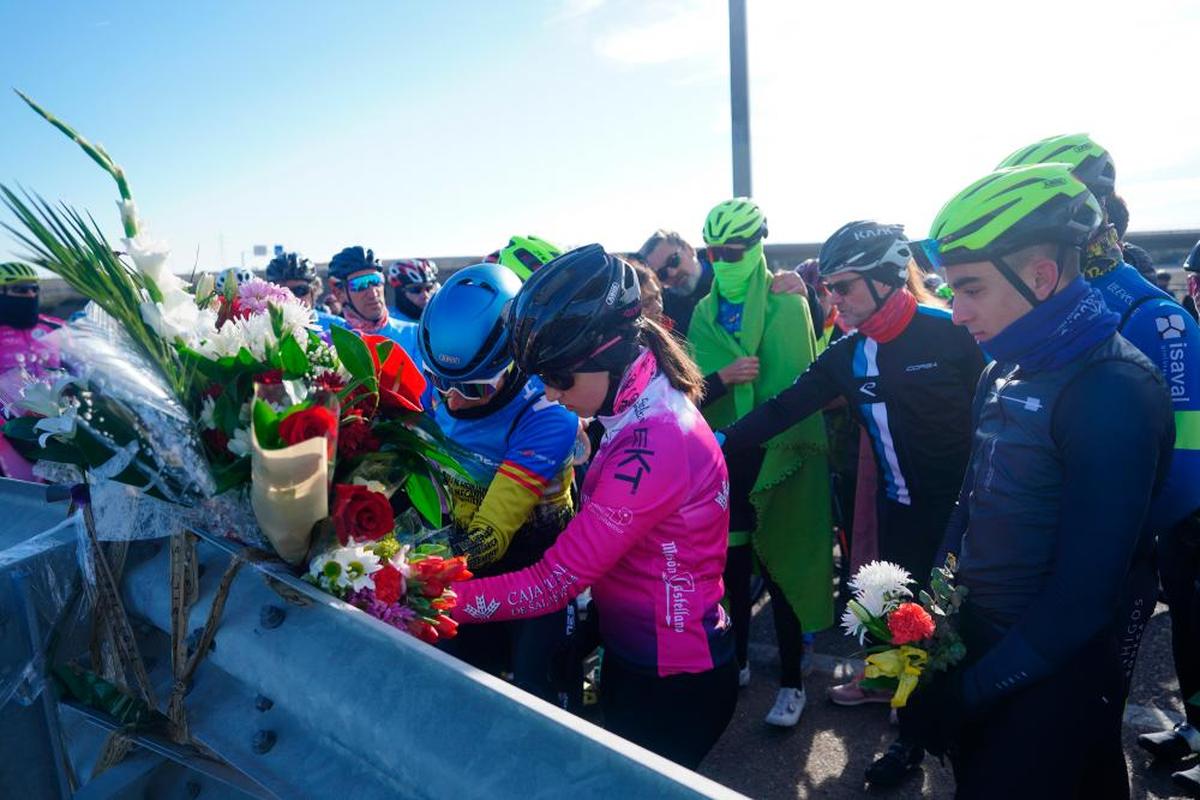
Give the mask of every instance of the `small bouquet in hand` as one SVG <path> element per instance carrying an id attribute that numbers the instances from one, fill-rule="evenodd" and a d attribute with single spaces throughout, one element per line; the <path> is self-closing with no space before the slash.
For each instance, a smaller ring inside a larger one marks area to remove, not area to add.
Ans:
<path id="1" fill-rule="evenodd" d="M 931 575 L 930 591 L 921 591 L 918 602 L 914 602 L 908 586 L 914 582 L 907 571 L 890 562 L 876 561 L 865 565 L 858 570 L 849 584 L 854 596 L 848 603 L 841 622 L 844 630 L 864 645 L 868 637 L 874 644 L 866 650 L 866 671 L 860 685 L 865 689 L 893 691 L 891 706 L 897 708 L 904 706 L 928 669 L 947 670 L 965 657 L 965 648 L 952 622 L 966 594 L 966 589 L 952 584 L 957 562 L 951 554 L 943 567 L 934 570 Z"/>

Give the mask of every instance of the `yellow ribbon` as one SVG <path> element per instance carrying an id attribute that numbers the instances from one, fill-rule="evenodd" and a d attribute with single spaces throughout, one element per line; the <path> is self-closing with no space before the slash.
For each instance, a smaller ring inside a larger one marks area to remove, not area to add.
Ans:
<path id="1" fill-rule="evenodd" d="M 891 701 L 891 708 L 899 708 L 905 706 L 909 697 L 918 684 L 919 677 L 928 660 L 928 653 L 923 649 L 906 645 L 869 656 L 866 660 L 865 678 L 897 678 L 898 686 Z"/>

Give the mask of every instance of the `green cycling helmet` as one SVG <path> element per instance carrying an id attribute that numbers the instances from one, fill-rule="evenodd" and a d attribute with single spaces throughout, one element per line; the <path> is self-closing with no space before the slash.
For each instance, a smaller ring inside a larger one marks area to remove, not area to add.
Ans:
<path id="1" fill-rule="evenodd" d="M 0 286 L 5 286 L 13 284 L 35 281 L 40 281 L 39 277 L 35 270 L 30 265 L 19 262 L 6 262 L 0 264 Z"/>
<path id="2" fill-rule="evenodd" d="M 531 236 L 512 236 L 505 247 L 497 251 L 487 258 L 489 262 L 498 263 L 509 268 L 523 281 L 529 278 L 532 273 L 553 259 L 562 254 L 562 249 L 538 237 Z"/>
<path id="3" fill-rule="evenodd" d="M 767 235 L 767 218 L 753 200 L 742 197 L 725 201 L 714 207 L 707 216 L 703 231 L 703 237 L 706 245 L 737 245 L 749 247 L 757 243 Z"/>
<path id="4" fill-rule="evenodd" d="M 1115 166 L 1109 152 L 1085 134 L 1053 136 L 1023 148 L 1011 154 L 998 165 L 998 169 L 1002 168 L 1050 163 L 1062 163 L 1067 165 L 1075 177 L 1084 183 L 1091 192 L 1099 199 L 1105 198 L 1115 190 Z"/>
<path id="5" fill-rule="evenodd" d="M 1098 202 L 1084 184 L 1073 176 L 1066 164 L 1054 163 L 1000 169 L 975 182 L 960 192 L 941 209 L 931 227 L 930 238 L 914 244 L 914 254 L 925 270 L 939 270 L 948 265 L 990 260 L 1033 306 L 1040 302 L 1003 258 L 1015 251 L 1036 244 L 1056 244 L 1060 247 L 1059 263 L 1064 249 L 1083 249 L 1102 224 L 1103 213 Z"/>

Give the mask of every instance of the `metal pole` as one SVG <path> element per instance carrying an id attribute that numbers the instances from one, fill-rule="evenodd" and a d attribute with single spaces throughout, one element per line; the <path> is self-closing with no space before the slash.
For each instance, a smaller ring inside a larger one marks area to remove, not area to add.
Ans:
<path id="1" fill-rule="evenodd" d="M 730 85 L 732 145 L 733 196 L 746 197 L 752 196 L 749 114 L 746 7 L 746 0 L 729 0 L 730 72 Z"/>

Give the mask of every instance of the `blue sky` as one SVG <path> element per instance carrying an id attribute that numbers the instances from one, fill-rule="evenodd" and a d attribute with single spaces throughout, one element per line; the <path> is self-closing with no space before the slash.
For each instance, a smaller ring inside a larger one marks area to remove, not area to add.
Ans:
<path id="1" fill-rule="evenodd" d="M 156 236 L 171 242 L 177 270 L 235 264 L 257 244 L 281 243 L 323 261 L 343 245 L 361 243 L 388 257 L 487 253 L 513 233 L 534 233 L 567 246 L 597 239 L 613 249 L 634 248 L 657 226 L 676 227 L 695 240 L 707 209 L 730 193 L 726 4 L 724 0 L 523 0 L 515 2 L 26 3 L 0 0 L 0 75 L 104 146 L 126 170 L 142 213 Z M 871 216 L 904 223 L 919 235 L 945 199 L 1026 142 L 1058 132 L 1089 131 L 1118 159 L 1118 187 L 1131 203 L 1133 229 L 1200 227 L 1200 113 L 1196 107 L 1194 43 L 1200 40 L 1200 4 L 1165 0 L 1138 4 L 1092 3 L 1087 12 L 1029 0 L 986 6 L 944 2 L 826 4 L 750 1 L 751 99 L 755 191 L 777 241 L 816 241 L 849 219 Z M 0 179 L 89 209 L 114 237 L 119 233 L 112 182 L 13 95 L 0 94 Z"/>

